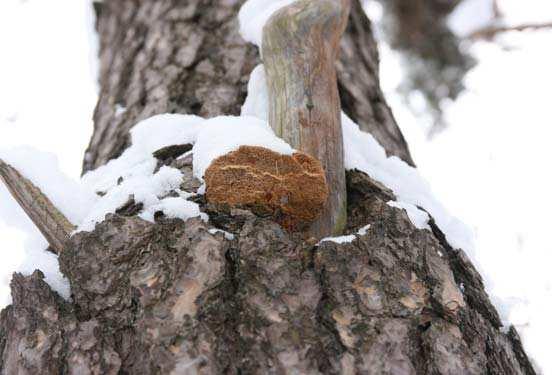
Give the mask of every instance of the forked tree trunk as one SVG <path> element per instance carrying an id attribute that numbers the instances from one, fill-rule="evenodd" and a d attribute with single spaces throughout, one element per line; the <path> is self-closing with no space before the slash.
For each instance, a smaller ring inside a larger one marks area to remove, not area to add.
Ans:
<path id="1" fill-rule="evenodd" d="M 238 209 L 229 213 L 209 212 L 211 222 L 159 219 L 153 224 L 137 218 L 135 210 L 122 210 L 99 224 L 93 232 L 76 234 L 67 241 L 60 256 L 61 269 L 71 282 L 72 300 L 66 302 L 50 289 L 39 271 L 30 276 L 14 275 L 12 285 L 13 304 L 2 311 L 0 319 L 0 370 L 2 374 L 449 374 L 534 374 L 514 329 L 502 334 L 500 320 L 484 290 L 482 280 L 462 250 L 452 249 L 434 224 L 431 231 L 414 228 L 405 212 L 385 204 L 394 195 L 361 171 L 347 172 L 347 231 L 355 232 L 367 224 L 371 225 L 351 243 L 324 242 L 317 245 L 287 232 L 272 221 Z M 244 98 L 248 74 L 258 61 L 256 50 L 239 39 L 236 17 L 240 1 L 166 1 L 106 0 L 99 4 L 98 28 L 101 41 L 101 95 L 95 115 L 95 129 L 85 161 L 85 170 L 97 167 L 120 153 L 128 143 L 128 129 L 139 120 L 160 112 L 198 113 L 209 116 L 225 113 L 238 113 Z M 378 139 L 388 152 L 412 163 L 405 143 L 378 86 L 378 59 L 369 24 L 357 0 L 352 0 L 349 22 L 342 41 L 337 73 L 342 109 Z M 214 226 L 236 233 L 233 241 L 207 231 Z M 117 105 L 126 108 L 126 112 L 117 111 Z"/>

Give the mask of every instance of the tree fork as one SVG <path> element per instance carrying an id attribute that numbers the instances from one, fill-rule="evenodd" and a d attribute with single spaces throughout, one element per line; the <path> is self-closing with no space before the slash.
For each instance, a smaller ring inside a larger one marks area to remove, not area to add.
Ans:
<path id="1" fill-rule="evenodd" d="M 340 117 L 341 111 L 335 64 L 338 56 L 340 38 L 346 27 L 350 6 L 349 0 L 299 0 L 275 13 L 266 24 L 263 31 L 262 56 L 266 73 L 269 96 L 269 123 L 277 135 L 287 141 L 291 146 L 320 160 L 325 171 L 330 193 L 327 205 L 320 218 L 312 224 L 310 231 L 314 236 L 319 237 L 339 234 L 344 228 L 346 221 L 346 192 L 343 147 L 343 140 Z"/>

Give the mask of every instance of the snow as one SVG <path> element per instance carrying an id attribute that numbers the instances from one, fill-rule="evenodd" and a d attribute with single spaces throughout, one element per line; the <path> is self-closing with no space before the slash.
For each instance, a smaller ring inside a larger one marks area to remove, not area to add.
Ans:
<path id="1" fill-rule="evenodd" d="M 265 71 L 263 64 L 259 64 L 252 71 L 249 79 L 247 92 L 252 93 L 256 93 L 256 95 L 248 95 L 241 109 L 241 116 L 256 116 L 267 122 L 268 120 L 268 92 L 265 88 L 267 87 Z"/>
<path id="2" fill-rule="evenodd" d="M 72 223 L 78 223 L 85 217 L 89 208 L 95 200 L 95 194 L 61 172 L 57 158 L 54 154 L 44 152 L 28 146 L 22 146 L 18 147 L 5 149 L 0 149 L 0 158 L 20 172 L 25 177 L 33 182 Z M 2 215 L 6 220 L 10 220 L 9 215 Z"/>
<path id="3" fill-rule="evenodd" d="M 371 226 L 372 225 L 368 224 L 359 229 L 357 233 L 358 233 L 358 235 L 362 236 L 366 235 Z"/>
<path id="4" fill-rule="evenodd" d="M 95 199 L 94 194 L 73 180 L 67 177 L 60 171 L 57 159 L 55 155 L 37 150 L 30 147 L 17 147 L 19 148 L 0 149 L 0 159 L 14 167 L 25 177 L 30 180 L 45 193 L 55 206 L 73 223 L 78 223 L 85 217 L 86 211 L 92 204 Z M 4 223 L 27 233 L 24 243 L 24 253 L 19 256 L 19 265 L 12 269 L 27 275 L 31 274 L 35 269 L 41 269 L 45 276 L 45 281 L 49 283 L 55 291 L 66 298 L 70 296 L 68 280 L 60 273 L 56 255 L 45 251 L 47 244 L 42 235 L 18 205 L 12 198 L 5 186 L 0 182 L 0 217 Z M 2 249 L 6 251 L 14 251 L 11 249 Z"/>
<path id="5" fill-rule="evenodd" d="M 552 333 L 549 312 L 552 308 L 552 279 L 549 269 L 552 259 L 552 250 L 548 236 L 548 214 L 552 209 L 549 193 L 552 189 L 552 180 L 549 173 L 551 128 L 546 123 L 550 116 L 548 87 L 552 86 L 548 72 L 552 62 L 549 49 L 543 48 L 552 36 L 550 32 L 535 32 L 522 35 L 512 33 L 499 38 L 499 42 L 516 48 L 507 52 L 493 44 L 478 44 L 471 48 L 481 62 L 468 77 L 468 92 L 456 103 L 445 106 L 450 128 L 430 142 L 419 132 L 421 122 L 408 113 L 394 90 L 401 77 L 399 61 L 384 44 L 380 46 L 382 79 L 386 94 L 423 174 L 430 177 L 434 189 L 460 217 L 476 226 L 477 247 L 463 224 L 449 215 L 435 199 L 418 171 L 407 167 L 398 160 L 386 157 L 373 138 L 361 135 L 367 147 L 359 150 L 354 137 L 361 134 L 355 124 L 343 118 L 344 134 L 349 134 L 346 158 L 349 166 L 358 165 L 395 191 L 399 205 L 421 206 L 433 215 L 449 241 L 466 250 L 484 276 L 486 287 L 505 322 L 516 325 L 530 356 L 535 359 L 544 374 L 552 374 L 552 359 L 549 355 L 548 341 Z M 0 147 L 24 142 L 55 151 L 60 158 L 59 170 L 75 179 L 67 185 L 74 195 L 114 190 L 121 175 L 126 180 L 140 176 L 154 180 L 150 153 L 159 145 L 179 143 L 171 140 L 177 132 L 181 138 L 197 139 L 199 124 L 206 120 L 190 117 L 173 119 L 175 131 L 163 138 L 165 132 L 145 132 L 141 145 L 149 151 L 137 152 L 142 158 L 131 165 L 119 159 L 120 167 L 88 177 L 91 186 L 77 180 L 81 165 L 81 155 L 92 129 L 90 120 L 95 101 L 95 80 L 91 78 L 87 55 L 96 56 L 85 42 L 92 22 L 84 22 L 83 3 L 66 0 L 14 2 L 0 2 L 0 44 L 7 53 L 0 70 Z M 44 251 L 45 241 L 0 183 L 0 227 L 3 255 L 1 279 L 7 283 L 13 270 L 21 270 L 27 274 L 38 268 L 45 272 L 47 281 L 67 298 L 67 284 L 57 269 L 57 257 Z M 241 32 L 247 40 L 260 44 L 262 26 L 268 17 L 287 2 L 249 0 L 240 13 Z M 500 0 L 506 24 L 546 21 L 551 13 L 551 3 L 539 0 Z M 241 115 L 254 116 L 266 121 L 266 103 L 262 67 L 257 67 L 248 85 L 257 96 L 248 96 Z M 459 8 L 448 21 L 458 33 L 465 33 L 480 25 L 485 13 L 470 16 Z M 38 172 L 57 169 L 51 164 L 24 171 L 58 204 L 62 194 L 54 192 L 58 183 L 43 185 Z M 194 208 L 175 208 L 168 198 L 152 197 L 150 210 L 160 209 L 181 213 Z M 82 216 L 89 203 L 62 208 L 74 220 Z M 161 186 L 171 186 L 171 172 L 156 177 Z M 3 282 L 0 286 L 0 305 L 9 291 Z M 182 134 L 177 131 L 184 123 L 195 130 Z M 100 198 L 94 195 L 92 207 L 97 207 Z M 170 117 L 154 121 L 171 123 Z M 357 233 L 366 235 L 368 225 Z M 396 185 L 405 179 L 404 189 Z M 59 175 L 53 180 L 66 181 Z M 5 226 L 5 220 L 15 227 Z"/>
<path id="6" fill-rule="evenodd" d="M 213 234 L 219 233 L 219 232 L 224 234 L 224 237 L 228 240 L 233 240 L 235 239 L 235 235 L 232 233 L 220 229 L 214 228 L 212 228 L 208 230 L 209 233 L 215 235 Z"/>
<path id="7" fill-rule="evenodd" d="M 125 150 L 121 156 L 98 168 L 85 174 L 80 181 L 69 178 L 58 169 L 56 156 L 25 147 L 0 151 L 0 158 L 9 163 L 39 187 L 71 222 L 78 226 L 77 231 L 92 231 L 97 223 L 103 221 L 108 213 L 113 213 L 132 197 L 136 203 L 143 203 L 143 210 L 139 215 L 142 219 L 153 222 L 156 212 L 162 211 L 166 217 L 186 219 L 198 216 L 208 222 L 208 216 L 200 212 L 198 204 L 185 200 L 193 194 L 180 190 L 183 174 L 177 169 L 164 165 L 156 172 L 157 161 L 152 152 L 170 145 L 192 143 L 194 175 L 201 181 L 206 170 L 213 160 L 244 145 L 261 146 L 283 154 L 292 154 L 294 150 L 288 144 L 276 137 L 266 122 L 254 117 L 221 116 L 209 119 L 191 115 L 164 114 L 152 117 L 137 124 L 131 131 L 131 146 Z M 32 246 L 27 247 L 27 261 L 19 269 L 25 272 L 32 272 L 35 267 L 41 267 L 49 283 L 64 296 L 69 296 L 67 282 L 60 273 L 56 257 L 44 251 L 47 246 L 41 235 L 9 195 L 6 189 L 2 186 L 2 202 L 9 202 L 1 206 L 0 215 L 8 224 L 17 226 L 29 232 Z M 173 192 L 179 193 L 179 197 L 167 196 Z M 228 239 L 232 234 L 224 234 Z"/>
<path id="8" fill-rule="evenodd" d="M 319 241 L 319 244 L 325 242 L 332 242 L 340 244 L 353 242 L 352 241 L 357 237 L 353 234 L 349 235 L 345 235 L 341 236 L 329 237 L 324 238 Z"/>
<path id="9" fill-rule="evenodd" d="M 260 47 L 262 43 L 262 31 L 265 24 L 272 15 L 274 13 L 283 7 L 292 3 L 296 0 L 247 0 L 240 9 L 238 17 L 240 25 L 240 33 L 245 40 L 254 44 Z"/>
<path id="10" fill-rule="evenodd" d="M 139 215 L 142 219 L 152 222 L 154 222 L 154 214 L 159 211 L 162 211 L 167 218 L 178 218 L 184 220 L 195 217 L 201 217 L 204 221 L 208 221 L 208 216 L 204 213 L 200 212 L 198 205 L 192 202 L 186 200 L 180 197 L 169 197 L 161 200 L 157 203 L 150 206 Z"/>
<path id="11" fill-rule="evenodd" d="M 442 204 L 437 200 L 426 180 L 422 177 L 418 170 L 410 166 L 397 157 L 387 157 L 385 151 L 372 135 L 364 132 L 343 112 L 341 118 L 344 146 L 344 160 L 345 168 L 349 170 L 358 169 L 366 173 L 392 190 L 397 197 L 401 207 L 408 207 L 409 217 L 416 225 L 426 228 L 428 224 L 423 225 L 424 215 L 418 212 L 416 206 L 422 207 L 432 215 L 436 223 L 445 235 L 450 245 L 455 248 L 473 252 L 474 244 L 473 234 L 470 228 L 453 216 L 449 214 Z M 254 75 L 255 83 L 250 85 L 246 103 L 253 103 L 251 97 L 256 97 L 256 105 L 246 105 L 247 114 L 262 119 L 268 119 L 268 89 L 266 85 L 266 78 L 262 77 L 265 70 L 257 67 Z"/>
<path id="12" fill-rule="evenodd" d="M 362 2 L 362 6 L 364 10 L 371 22 L 377 22 L 381 20 L 384 15 L 384 8 L 383 6 L 380 2 L 371 0 L 363 0 Z"/>
<path id="13" fill-rule="evenodd" d="M 386 203 L 389 205 L 389 206 L 405 210 L 410 220 L 416 228 L 421 229 L 426 229 L 430 230 L 429 221 L 429 217 L 427 213 L 415 206 L 415 205 L 403 202 L 390 201 Z"/>
<path id="14" fill-rule="evenodd" d="M 460 36 L 466 36 L 475 31 L 489 25 L 494 17 L 493 4 L 493 0 L 464 0 L 455 9 L 448 18 L 448 25 L 451 29 L 454 32 Z"/>
<path id="15" fill-rule="evenodd" d="M 127 108 L 122 106 L 118 104 L 115 107 L 115 116 L 118 117 L 124 114 L 127 110 Z"/>
<path id="16" fill-rule="evenodd" d="M 69 299 L 71 294 L 69 280 L 60 272 L 58 258 L 55 254 L 45 251 L 47 247 L 47 243 L 38 231 L 34 233 L 27 232 L 28 236 L 25 242 L 25 255 L 23 261 L 18 267 L 17 271 L 25 275 L 30 275 L 37 269 L 41 270 L 45 277 L 44 281 L 48 283 L 52 289 L 65 299 Z"/>
<path id="17" fill-rule="evenodd" d="M 167 207 L 171 212 L 171 217 L 175 217 L 173 205 L 162 202 L 162 197 L 167 195 L 169 192 L 178 190 L 182 179 L 182 175 L 180 171 L 174 168 L 164 166 L 157 173 L 153 173 L 156 165 L 155 159 L 151 157 L 152 160 L 147 160 L 130 168 L 120 184 L 114 186 L 105 192 L 105 195 L 97 200 L 96 204 L 91 207 L 88 215 L 80 224 L 77 231 L 92 231 L 96 224 L 104 220 L 106 214 L 113 213 L 127 202 L 130 196 L 133 196 L 136 203 L 142 203 L 144 206 L 143 210 L 144 219 L 149 218 L 153 221 L 153 216 L 155 208 L 163 208 Z M 180 215 L 184 217 L 189 217 L 190 213 L 184 212 Z M 84 183 L 87 183 L 86 174 L 83 179 Z"/>
<path id="18" fill-rule="evenodd" d="M 207 119 L 192 115 L 164 114 L 151 117 L 135 125 L 131 131 L 131 146 L 118 158 L 83 176 L 83 183 L 93 191 L 106 193 L 91 209 L 88 215 L 78 229 L 80 231 L 92 231 L 96 223 L 103 220 L 106 214 L 114 212 L 125 203 L 132 194 L 136 202 L 144 203 L 143 213 L 139 216 L 152 222 L 156 211 L 163 211 L 166 216 L 185 219 L 200 215 L 205 221 L 209 218 L 204 214 L 200 214 L 197 204 L 178 198 L 164 198 L 171 191 L 184 194 L 179 188 L 182 178 L 181 172 L 174 168 L 164 166 L 158 172 L 154 173 L 157 162 L 152 153 L 166 146 L 192 143 L 194 175 L 202 182 L 205 171 L 214 159 L 237 149 L 242 145 L 261 146 L 283 154 L 292 154 L 293 150 L 288 144 L 276 137 L 266 122 L 254 117 L 221 116 Z"/>
<path id="19" fill-rule="evenodd" d="M 324 242 L 332 242 L 340 244 L 346 243 L 350 243 L 351 242 L 357 238 L 357 236 L 362 236 L 366 235 L 371 226 L 372 225 L 368 224 L 359 229 L 355 234 L 343 235 L 342 236 L 328 237 L 321 239 L 318 244 L 319 245 Z"/>
<path id="20" fill-rule="evenodd" d="M 194 159 L 194 175 L 202 181 L 205 171 L 214 159 L 237 149 L 242 145 L 247 145 L 264 147 L 282 154 L 291 155 L 294 151 L 288 144 L 276 136 L 266 121 L 255 117 L 244 117 L 222 116 L 207 120 L 203 123 L 202 130 L 197 136 L 197 141 L 194 145 L 193 149 Z"/>

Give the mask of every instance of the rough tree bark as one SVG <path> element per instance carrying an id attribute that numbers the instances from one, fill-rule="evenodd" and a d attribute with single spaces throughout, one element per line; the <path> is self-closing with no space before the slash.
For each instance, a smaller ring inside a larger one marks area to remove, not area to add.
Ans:
<path id="1" fill-rule="evenodd" d="M 259 62 L 257 48 L 244 42 L 238 32 L 237 13 L 243 0 L 147 1 L 122 0 L 99 3 L 97 26 L 100 38 L 100 98 L 94 116 L 94 132 L 84 160 L 84 171 L 96 168 L 121 153 L 128 144 L 128 130 L 138 121 L 158 113 L 172 112 L 194 114 L 209 117 L 226 114 L 238 114 L 245 98 L 249 73 Z M 340 59 L 338 65 L 338 81 L 343 110 L 361 126 L 362 130 L 369 132 L 384 146 L 389 154 L 398 156 L 413 165 L 407 145 L 385 101 L 379 85 L 377 48 L 371 32 L 371 27 L 358 1 L 353 1 L 346 32 L 341 42 Z M 121 114 L 120 108 L 127 109 Z"/>
<path id="2" fill-rule="evenodd" d="M 28 277 L 16 274 L 11 282 L 13 303 L 0 314 L 0 370 L 2 374 L 318 374 L 535 374 L 514 329 L 502 333 L 500 319 L 485 293 L 482 280 L 462 250 L 451 248 L 435 224 L 430 231 L 415 229 L 404 211 L 386 205 L 394 194 L 360 171 L 347 172 L 348 215 L 347 230 L 355 232 L 367 224 L 371 226 L 350 243 L 308 242 L 301 235 L 287 233 L 277 223 L 242 210 L 217 212 L 202 204 L 210 216 L 209 224 L 195 218 L 185 221 L 160 218 L 153 224 L 137 218 L 136 209 L 128 205 L 109 217 L 92 232 L 76 234 L 67 241 L 59 258 L 62 271 L 71 282 L 72 301 L 65 301 L 52 291 L 39 271 Z M 141 118 L 167 111 L 213 115 L 238 112 L 244 97 L 247 75 L 258 61 L 256 51 L 239 38 L 235 17 L 240 1 L 165 1 L 106 0 L 99 6 L 98 27 L 101 39 L 101 93 L 95 116 L 95 129 L 83 169 L 98 167 L 121 152 L 128 142 L 128 129 Z M 338 67 L 338 82 L 344 110 L 379 140 L 389 153 L 412 163 L 405 142 L 379 89 L 377 52 L 369 24 L 357 0 L 353 0 Z M 233 241 L 207 231 L 214 226 L 237 234 Z M 127 109 L 117 116 L 116 104 Z"/>

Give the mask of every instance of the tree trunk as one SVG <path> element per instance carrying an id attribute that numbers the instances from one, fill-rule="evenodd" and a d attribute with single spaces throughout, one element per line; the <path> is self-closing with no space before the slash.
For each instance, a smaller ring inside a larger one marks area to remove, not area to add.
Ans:
<path id="1" fill-rule="evenodd" d="M 73 299 L 66 302 L 48 287 L 39 271 L 28 277 L 15 274 L 12 283 L 13 304 L 0 315 L 0 369 L 2 374 L 338 374 L 535 374 L 514 329 L 502 334 L 499 317 L 486 295 L 481 278 L 462 250 L 452 249 L 434 224 L 431 231 L 415 229 L 404 211 L 386 205 L 394 195 L 362 172 L 348 171 L 347 176 L 348 214 L 347 229 L 354 232 L 370 223 L 370 227 L 350 243 L 323 242 L 316 245 L 284 230 L 275 222 L 238 209 L 229 213 L 209 212 L 210 222 L 159 218 L 154 224 L 140 220 L 132 210 L 108 216 L 93 232 L 73 235 L 60 253 L 61 270 L 70 279 Z M 128 144 L 128 130 L 139 120 L 160 112 L 181 112 L 212 116 L 225 113 L 237 114 L 245 95 L 248 74 L 258 61 L 257 51 L 239 38 L 236 16 L 240 1 L 166 1 L 106 0 L 98 6 L 98 27 L 101 43 L 101 95 L 95 114 L 95 129 L 84 163 L 85 171 L 101 165 L 120 154 Z M 388 153 L 413 164 L 408 149 L 379 88 L 377 52 L 369 24 L 357 0 L 353 0 L 338 64 L 338 82 L 343 109 L 384 146 Z M 208 231 L 213 225 L 237 234 L 232 240 Z"/>
<path id="2" fill-rule="evenodd" d="M 243 41 L 238 32 L 237 13 L 243 1 L 234 0 L 226 1 L 201 0 L 189 1 L 145 1 L 121 0 L 99 3 L 97 26 L 100 37 L 100 98 L 94 116 L 94 132 L 84 160 L 84 171 L 94 169 L 120 154 L 129 143 L 128 130 L 139 121 L 158 113 L 186 113 L 210 117 L 226 114 L 238 114 L 245 99 L 250 72 L 259 62 L 257 48 Z M 407 162 L 413 164 L 408 148 L 379 87 L 377 47 L 371 32 L 371 27 L 358 1 L 352 1 L 349 23 L 341 44 L 340 58 L 337 67 L 342 109 L 365 130 L 372 134 L 390 154 L 398 156 Z"/>

